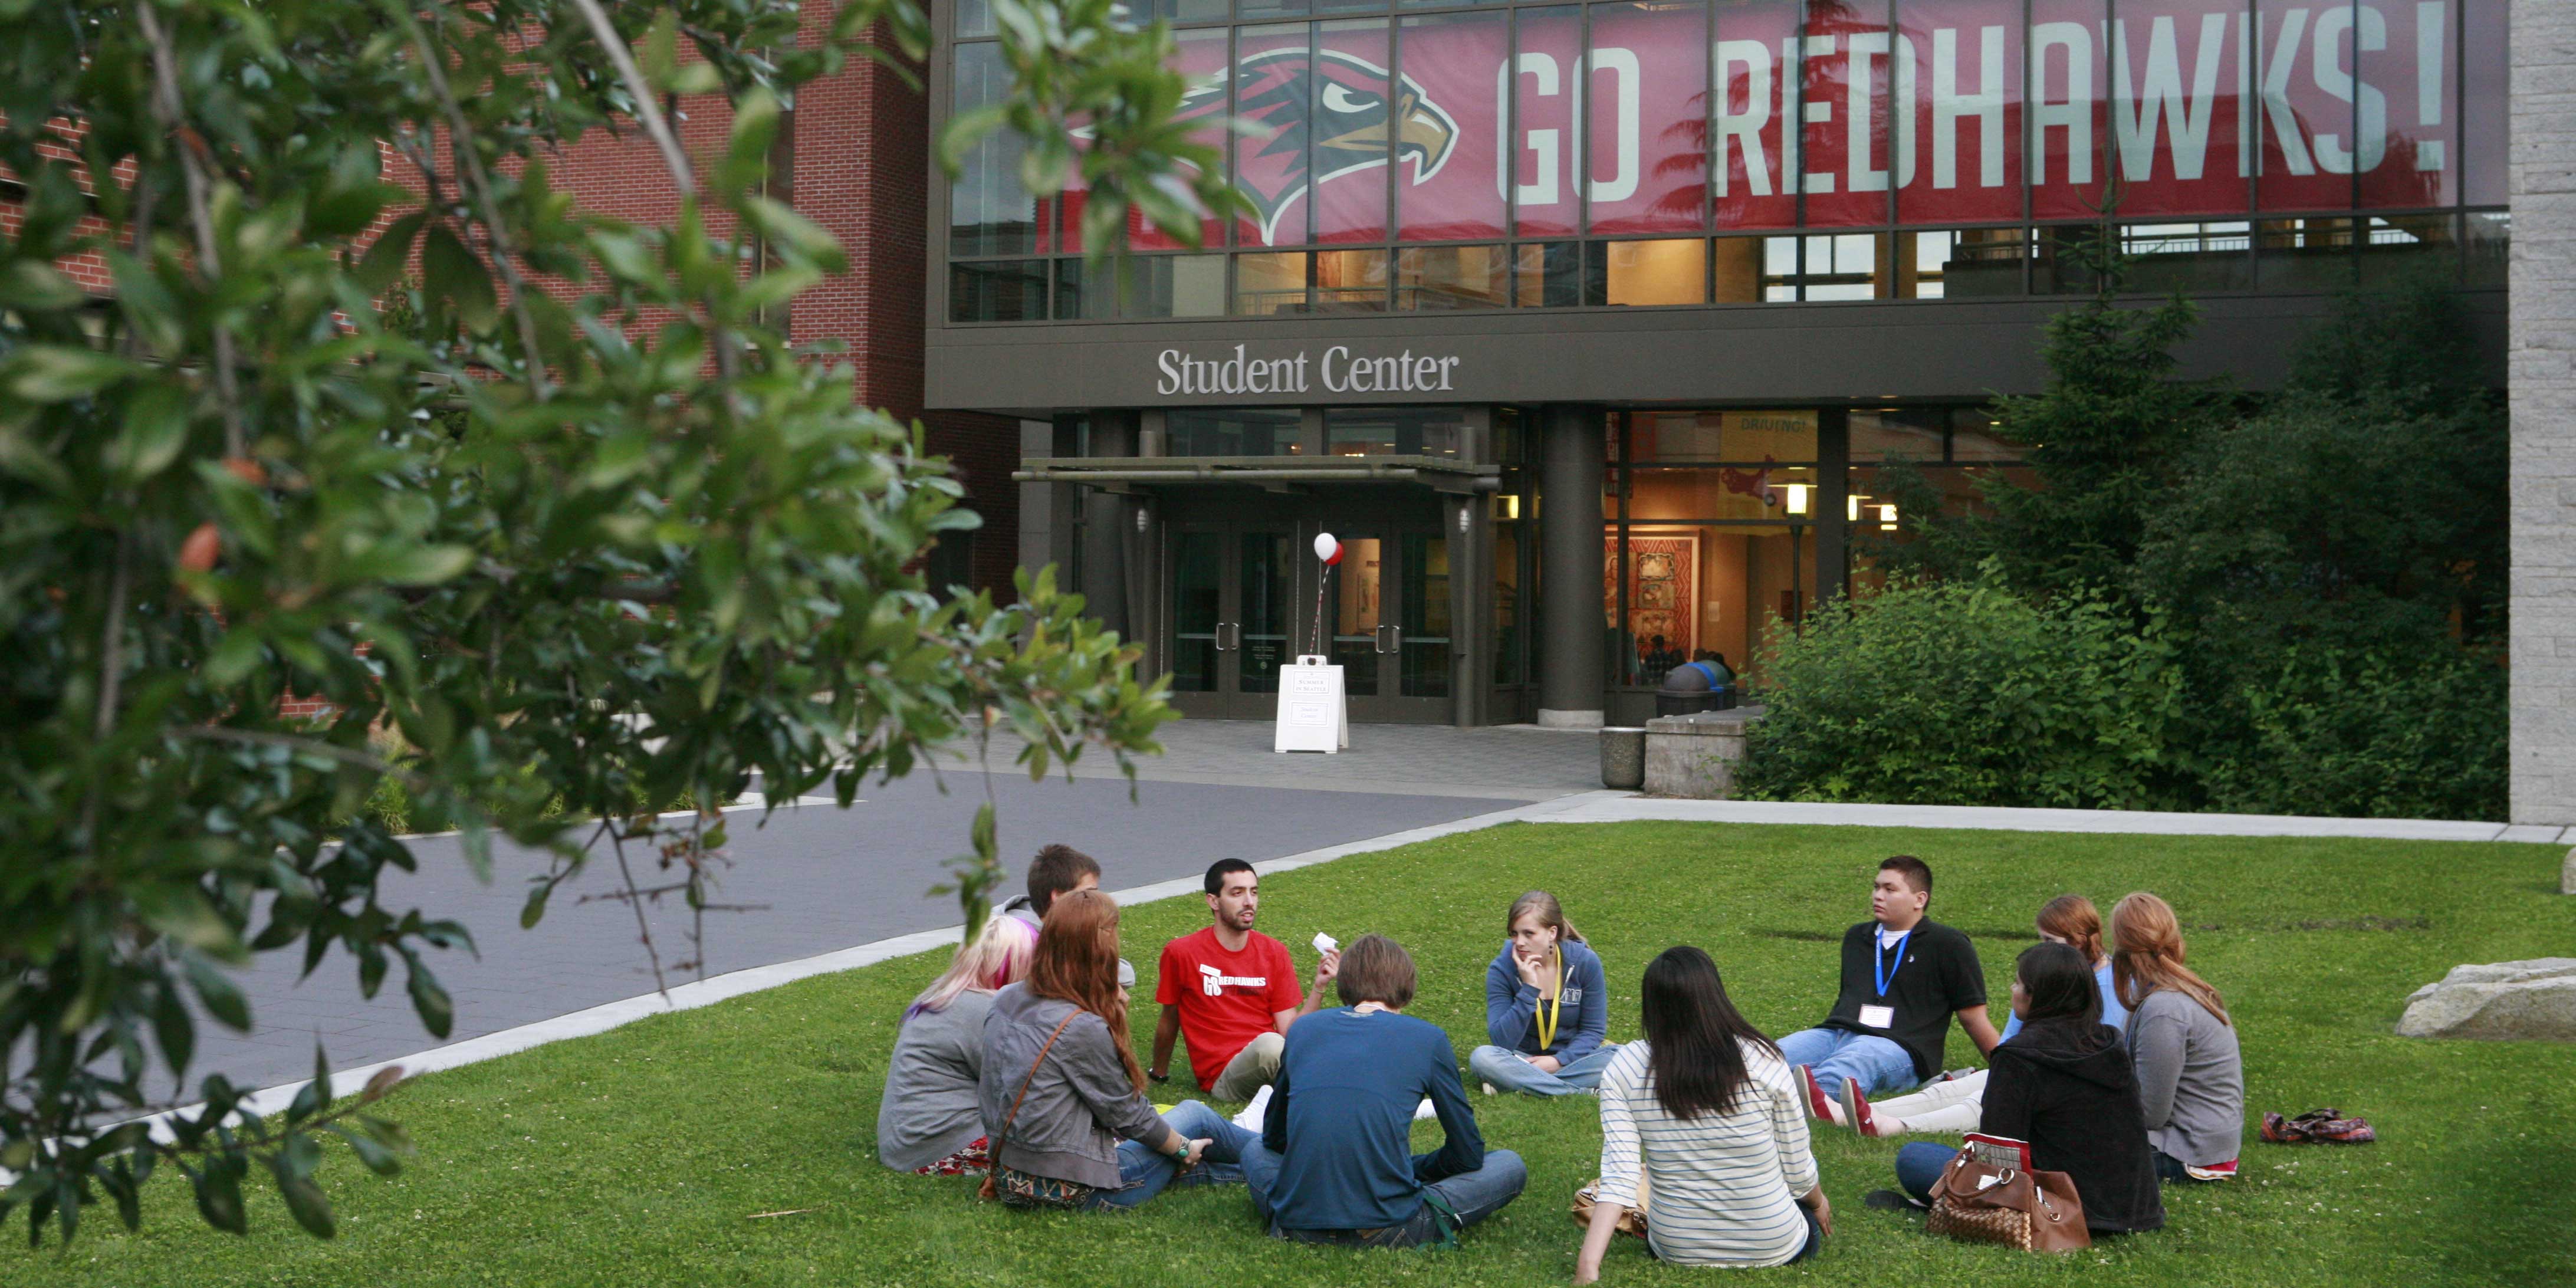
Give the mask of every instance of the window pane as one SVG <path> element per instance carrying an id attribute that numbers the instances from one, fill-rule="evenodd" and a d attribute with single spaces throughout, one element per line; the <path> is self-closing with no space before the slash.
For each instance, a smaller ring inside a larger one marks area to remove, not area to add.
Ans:
<path id="1" fill-rule="evenodd" d="M 1516 199 L 1515 230 L 1523 236 L 1560 236 L 1576 232 L 1579 210 L 1575 181 L 1580 141 L 1576 130 L 1581 60 L 1581 23 L 1578 9 L 1570 7 L 1521 9 L 1516 14 L 1515 127 L 1518 137 L 1512 150 Z"/>
<path id="2" fill-rule="evenodd" d="M 1792 302 L 1798 300 L 1798 280 L 1800 273 L 1800 251 L 1802 239 L 1790 236 L 1762 238 L 1762 299 L 1766 302 Z"/>
<path id="3" fill-rule="evenodd" d="M 1637 412 L 1630 414 L 1630 458 L 1636 462 L 1726 462 L 1730 463 L 1811 462 L 1817 459 L 1815 412 L 1808 410 Z"/>
<path id="4" fill-rule="evenodd" d="M 2493 3 L 2463 3 L 2459 22 L 2465 67 L 2460 94 L 2462 125 L 2462 192 L 2468 205 L 2503 205 L 2508 201 L 2507 140 L 2509 117 L 2507 91 L 2511 78 L 2507 46 L 2509 5 Z"/>
<path id="5" fill-rule="evenodd" d="M 1336 409 L 1326 411 L 1327 452 L 1337 456 L 1391 455 L 1457 457 L 1463 440 L 1468 415 L 1464 409 L 1452 407 L 1386 408 Z"/>
<path id="6" fill-rule="evenodd" d="M 1581 244 L 1575 242 L 1526 243 L 1516 248 L 1516 272 L 1515 303 L 1521 307 L 1572 307 L 1581 304 Z"/>
<path id="7" fill-rule="evenodd" d="M 2003 438 L 2000 427 L 1986 412 L 1976 409 L 1959 409 L 1954 415 L 1949 458 L 1954 462 L 2006 462 L 2020 460 L 2023 449 Z"/>
<path id="8" fill-rule="evenodd" d="M 1712 40 L 1715 61 L 1712 145 L 1716 162 L 1710 180 L 1715 226 L 1720 230 L 1792 227 L 1798 219 L 1794 167 L 1783 146 L 1793 151 L 1796 132 L 1783 132 L 1796 98 L 1795 76 L 1780 65 L 1781 50 L 1796 43 L 1802 25 L 1797 0 L 1721 0 L 1714 9 Z"/>
<path id="9" fill-rule="evenodd" d="M 2034 262 L 2032 291 L 2041 295 L 2089 293 L 2096 289 L 2096 276 L 2083 257 L 2100 241 L 2102 234 L 2099 224 L 2078 224 L 2036 229 L 2037 252 Z"/>
<path id="10" fill-rule="evenodd" d="M 1897 234 L 1899 273 L 1897 298 L 1985 298 L 2019 296 L 2024 292 L 2023 265 L 2029 254 L 2028 235 L 2022 228 L 1974 229 Z"/>
<path id="11" fill-rule="evenodd" d="M 1216 648 L 1221 616 L 1221 565 L 1223 546 L 1221 533 L 1185 530 L 1176 534 L 1173 547 L 1172 644 L 1172 690 L 1176 692 L 1215 692 L 1218 682 L 1219 655 Z"/>
<path id="12" fill-rule="evenodd" d="M 950 254 L 957 256 L 1029 253 L 1037 249 L 1038 203 L 1021 184 L 1019 176 L 1024 147 L 1008 130 L 988 133 L 966 157 L 951 190 Z M 956 110 L 961 113 L 999 101 L 1010 91 L 1010 76 L 996 43 L 957 45 L 953 97 Z"/>
<path id="13" fill-rule="evenodd" d="M 1477 246 L 1409 247 L 1397 252 L 1396 307 L 1401 310 L 1473 309 L 1506 307 L 1509 302 L 1509 264 L 1502 246 L 1484 245 Z"/>
<path id="14" fill-rule="evenodd" d="M 1310 174 L 1315 188 L 1315 239 L 1319 242 L 1370 242 L 1386 240 L 1389 192 L 1389 132 L 1391 125 L 1388 23 L 1378 20 L 1319 23 L 1308 132 Z"/>
<path id="15" fill-rule="evenodd" d="M 1388 307 L 1388 252 L 1374 249 L 1317 252 L 1315 312 L 1384 312 Z"/>
<path id="16" fill-rule="evenodd" d="M 1215 149 L 1221 166 L 1228 135 L 1223 125 L 1228 109 L 1228 29 L 1212 28 L 1175 31 L 1176 52 L 1173 67 L 1189 78 L 1190 86 L 1174 116 L 1197 124 L 1188 140 Z M 1152 225 L 1140 211 L 1131 208 L 1128 218 L 1131 246 L 1140 249 L 1182 249 L 1184 243 Z M 1224 221 L 1211 215 L 1200 219 L 1200 240 L 1203 247 L 1222 248 L 1225 232 Z M 1197 171 L 1188 165 L 1175 166 L 1177 178 L 1195 179 Z"/>
<path id="17" fill-rule="evenodd" d="M 1901 79 L 1896 97 L 1909 103 L 1910 132 L 1900 118 L 1897 141 L 1898 221 L 1908 223 L 1983 222 L 2022 217 L 2024 74 L 2027 63 L 2020 0 L 1899 0 Z"/>
<path id="18" fill-rule="evenodd" d="M 1311 104 L 1309 24 L 1238 29 L 1233 112 L 1254 129 L 1236 139 L 1234 146 L 1234 184 L 1256 209 L 1247 217 L 1237 217 L 1234 235 L 1238 246 L 1297 245 L 1309 241 L 1308 162 L 1307 136 Z"/>
<path id="19" fill-rule="evenodd" d="M 2166 294 L 2173 292 L 2242 291 L 2252 286 L 2251 225 L 2244 220 L 2211 222 L 2128 225 L 2121 229 L 2124 253 L 2133 257 L 2126 288 L 2139 293 Z"/>
<path id="20" fill-rule="evenodd" d="M 1225 312 L 1224 257 L 1220 255 L 1196 255 L 1188 256 L 1139 256 L 1124 260 L 1125 276 L 1121 305 L 1121 315 L 1132 318 L 1204 317 L 1220 316 Z"/>
<path id="21" fill-rule="evenodd" d="M 1443 534 L 1406 534 L 1401 541 L 1400 694 L 1415 697 L 1448 697 L 1451 690 L 1451 594 L 1447 536 Z"/>
<path id="22" fill-rule="evenodd" d="M 1889 223 L 1888 188 L 1892 153 L 1890 93 L 1892 49 L 1884 4 L 1819 3 L 1810 6 L 1800 91 L 1802 96 L 1801 166 L 1805 176 L 1804 223 L 1809 226 L 1863 226 Z"/>
<path id="23" fill-rule="evenodd" d="M 1048 260 L 1026 260 L 951 264 L 951 320 L 960 322 L 1035 321 L 1046 318 Z"/>
<path id="24" fill-rule="evenodd" d="M 1721 237 L 1714 241 L 1712 251 L 1714 291 L 1713 298 L 1716 303 L 1752 303 L 1763 299 L 1765 244 L 1775 239 L 1752 237 Z"/>
<path id="25" fill-rule="evenodd" d="M 1301 414 L 1293 409 L 1232 409 L 1213 411 L 1170 411 L 1166 418 L 1166 455 L 1184 457 L 1221 456 L 1286 456 L 1300 453 Z"/>
<path id="26" fill-rule="evenodd" d="M 1849 451 L 1852 462 L 1873 462 L 1896 459 L 1935 463 L 1943 461 L 1951 413 L 1947 408 L 1923 409 L 1882 409 L 1874 411 L 1854 410 L 1849 416 Z"/>
<path id="27" fill-rule="evenodd" d="M 1863 234 L 1812 235 L 1804 238 L 1804 262 L 1802 276 L 1803 298 L 1808 301 L 1859 301 L 1880 297 L 1880 274 L 1890 241 L 1886 234 Z"/>
<path id="28" fill-rule="evenodd" d="M 1066 258 L 1055 261 L 1054 317 L 1059 320 L 1111 318 L 1115 316 L 1116 287 L 1109 263 L 1091 264 L 1082 259 Z"/>
<path id="29" fill-rule="evenodd" d="M 2510 244 L 2511 215 L 2502 211 L 2472 212 L 2466 216 L 2467 281 L 2472 286 L 2501 287 L 2506 286 Z"/>
<path id="30" fill-rule="evenodd" d="M 2382 95 L 2375 115 L 2365 94 L 2359 115 L 2359 205 L 2372 209 L 2457 204 L 2459 190 L 2456 139 L 2461 119 L 2455 63 L 2461 52 L 2454 31 L 2458 15 L 2452 3 L 2364 5 L 2358 15 L 2359 81 Z"/>
<path id="31" fill-rule="evenodd" d="M 1705 302 L 1707 243 L 1700 238 L 1599 243 L 1593 246 L 1594 257 L 1587 262 L 1587 303 L 1628 306 L 1697 305 Z"/>
<path id="32" fill-rule="evenodd" d="M 2240 112 L 2248 109 L 2239 87 L 2250 84 L 2244 64 L 2246 0 L 2118 0 L 2110 56 L 2110 145 L 2102 170 L 2124 183 L 2120 215 L 2234 214 L 2245 211 L 2250 160 L 2240 149 Z"/>
<path id="33" fill-rule="evenodd" d="M 1397 195 L 1402 241 L 1498 238 L 1504 235 L 1505 208 L 1499 174 L 1500 152 L 1488 142 L 1502 132 L 1494 70 L 1506 63 L 1509 44 L 1508 14 L 1499 11 L 1409 18 L 1400 22 L 1400 81 L 1395 114 Z"/>
<path id="34" fill-rule="evenodd" d="M 2356 238 L 2356 222 L 2347 218 L 2310 218 L 2261 221 L 2257 226 L 2258 279 L 2262 290 L 2269 292 L 2340 292 L 2354 284 Z"/>
<path id="35" fill-rule="evenodd" d="M 1811 517 L 1818 478 L 1815 466 L 1757 463 L 1748 467 L 1700 468 L 1641 468 L 1635 470 L 1628 508 L 1632 522 L 1781 521 Z"/>
<path id="36" fill-rule="evenodd" d="M 2105 55 L 2100 38 L 2107 18 L 2105 0 L 2032 0 L 2027 106 L 2034 172 L 2031 199 L 2033 215 L 2043 218 L 2081 218 L 2101 205 L 2108 174 L 2104 146 L 2107 141 L 2104 118 Z"/>
<path id="37" fill-rule="evenodd" d="M 2441 215 L 2404 215 L 2364 218 L 2358 268 L 2364 284 L 2380 284 L 2411 280 L 2421 274 L 2446 281 L 2455 279 L 2459 271 L 2455 216 Z"/>
<path id="38" fill-rule="evenodd" d="M 2355 117 L 2354 104 L 2327 91 L 2314 73 L 2318 67 L 2350 68 L 2353 56 L 2352 7 L 2347 4 L 2319 4 L 2312 0 L 2256 0 L 2256 85 L 2260 103 L 2257 205 L 2263 209 L 2345 210 L 2353 203 L 2352 162 Z"/>
<path id="39" fill-rule="evenodd" d="M 1583 95 L 1587 112 L 1590 229 L 1596 233 L 1698 232 L 1705 227 L 1703 212 L 1706 147 L 1707 17 L 1704 5 L 1648 1 L 1592 5 L 1590 71 Z"/>
<path id="40" fill-rule="evenodd" d="M 1262 315 L 1278 313 L 1302 313 L 1308 310 L 1307 272 L 1309 255 L 1303 251 L 1238 255 L 1234 257 L 1236 277 L 1233 312 L 1238 315 Z"/>

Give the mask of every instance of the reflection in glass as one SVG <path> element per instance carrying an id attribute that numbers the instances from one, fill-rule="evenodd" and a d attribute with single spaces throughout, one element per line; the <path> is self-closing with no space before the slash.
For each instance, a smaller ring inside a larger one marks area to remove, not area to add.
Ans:
<path id="1" fill-rule="evenodd" d="M 1180 457 L 1278 456 L 1299 454 L 1302 415 L 1295 409 L 1244 409 L 1209 411 L 1174 410 L 1166 414 L 1166 455 Z"/>
<path id="2" fill-rule="evenodd" d="M 1517 247 L 1514 303 L 1520 307 L 1575 307 L 1581 304 L 1581 244 L 1576 242 L 1526 243 Z"/>
<path id="3" fill-rule="evenodd" d="M 1628 306 L 1697 305 L 1706 301 L 1706 268 L 1707 242 L 1699 238 L 1599 243 L 1592 247 L 1596 255 L 1587 261 L 1586 304 Z"/>
<path id="4" fill-rule="evenodd" d="M 1450 647 L 1452 631 L 1448 543 L 1444 535 L 1415 533 L 1402 536 L 1401 628 L 1399 693 L 1407 697 L 1448 697 L 1451 691 Z"/>
<path id="5" fill-rule="evenodd" d="M 1174 551 L 1172 691 L 1179 692 L 1216 692 L 1218 682 L 1217 634 L 1221 613 L 1221 582 L 1222 535 L 1216 532 L 1184 530 L 1177 534 Z"/>
<path id="6" fill-rule="evenodd" d="M 2337 218 L 2297 218 L 2260 221 L 2256 227 L 2257 274 L 2264 291 L 2335 293 L 2353 285 L 2358 234 L 2356 220 Z"/>
<path id="7" fill-rule="evenodd" d="M 1816 414 L 1811 409 L 1719 411 L 1639 411 L 1630 414 L 1629 458 L 1636 462 L 1812 463 L 1817 459 Z"/>
<path id="8" fill-rule="evenodd" d="M 1328 454 L 1338 456 L 1393 455 L 1455 457 L 1459 454 L 1467 422 L 1467 410 L 1455 407 L 1330 409 L 1325 413 Z"/>
<path id="9" fill-rule="evenodd" d="M 2504 211 L 2470 212 L 2466 217 L 2467 282 L 2472 286 L 2501 287 L 2505 286 L 2510 247 L 2511 214 Z"/>
<path id="10" fill-rule="evenodd" d="M 952 264 L 950 278 L 950 317 L 956 322 L 1039 321 L 1046 317 L 1048 260 L 1016 260 Z"/>
<path id="11" fill-rule="evenodd" d="M 1352 696 L 1374 696 L 1378 691 L 1378 628 L 1382 623 L 1381 542 L 1377 537 L 1342 537 L 1344 556 L 1332 573 L 1333 586 L 1330 591 L 1334 615 L 1329 652 L 1331 664 L 1343 667 L 1345 694 Z"/>
<path id="12" fill-rule="evenodd" d="M 1399 311 L 1500 308 L 1509 305 L 1509 270 L 1504 247 L 1489 245 L 1468 246 L 1406 247 L 1396 253 L 1395 301 Z"/>
<path id="13" fill-rule="evenodd" d="M 2362 219 L 2358 263 L 2361 279 L 2366 286 L 2391 283 L 2428 275 L 2448 280 L 2458 273 L 2455 217 L 2447 214 L 2373 216 Z"/>
<path id="14" fill-rule="evenodd" d="M 1315 312 L 1385 312 L 1388 307 L 1388 253 L 1381 249 L 1316 252 Z"/>
<path id="15" fill-rule="evenodd" d="M 1037 249 L 1039 205 L 1019 179 L 1025 147 L 1010 130 L 989 131 L 965 156 L 950 193 L 950 254 L 960 256 L 1031 253 Z M 1011 75 L 997 43 L 975 43 L 956 46 L 953 104 L 958 115 L 1003 100 L 1011 91 Z"/>
<path id="16" fill-rule="evenodd" d="M 1309 254 L 1302 252 L 1277 252 L 1235 255 L 1234 315 L 1263 315 L 1281 313 L 1303 313 L 1308 311 L 1308 285 Z"/>
<path id="17" fill-rule="evenodd" d="M 1241 535 L 1239 574 L 1240 620 L 1241 631 L 1237 693 L 1276 693 L 1279 671 L 1289 658 L 1294 571 L 1292 534 L 1281 532 L 1246 532 Z"/>

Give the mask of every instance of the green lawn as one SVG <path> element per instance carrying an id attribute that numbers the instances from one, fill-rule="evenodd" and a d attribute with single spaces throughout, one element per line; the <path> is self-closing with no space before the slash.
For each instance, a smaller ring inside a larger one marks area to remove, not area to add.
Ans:
<path id="1" fill-rule="evenodd" d="M 2565 1284 L 2576 1275 L 2576 1046 L 2425 1043 L 2390 1036 L 2403 996 L 2457 963 L 2565 954 L 2576 939 L 2576 900 L 2554 895 L 2558 852 L 2542 846 L 2072 835 L 1642 823 L 1607 826 L 1511 825 L 1285 874 L 1266 881 L 1262 927 L 1299 948 L 1315 933 L 1389 932 L 1411 947 L 1424 973 L 1416 1012 L 1446 1026 L 1462 1053 L 1481 1037 L 1481 979 L 1508 900 L 1532 885 L 1553 889 L 1611 967 L 1615 1038 L 1636 1037 L 1634 983 L 1653 952 L 1686 941 L 1711 950 L 1748 1016 L 1775 1034 L 1811 1023 L 1831 1001 L 1838 931 L 1866 915 L 1866 883 L 1878 857 L 1912 851 L 1937 869 L 1933 915 L 1976 935 L 1996 998 L 2038 904 L 2069 889 L 2109 902 L 2137 887 L 2166 895 L 2189 926 L 2193 964 L 2225 992 L 2244 1034 L 2251 1113 L 2332 1105 L 2370 1117 L 2382 1141 L 2356 1148 L 2249 1146 L 2238 1183 L 2168 1192 L 2169 1228 L 2057 1262 L 1926 1237 L 1916 1217 L 1862 1208 L 1862 1193 L 1889 1184 L 1893 1144 L 1820 1129 L 1819 1152 L 1839 1223 L 1819 1261 L 1765 1279 L 1829 1284 Z M 1599 1162 L 1594 1102 L 1476 1099 L 1487 1137 L 1529 1160 L 1531 1191 L 1454 1253 L 1353 1253 L 1266 1240 L 1238 1189 L 1173 1193 L 1132 1216 L 1030 1215 L 974 1202 L 970 1183 L 892 1176 L 872 1158 L 876 1101 L 900 1006 L 942 963 L 921 955 L 422 1079 L 392 1102 L 423 1150 L 399 1178 L 376 1180 L 339 1152 L 325 1169 L 343 1218 L 335 1243 L 298 1233 L 272 1194 L 254 1201 L 247 1240 L 198 1227 L 183 1184 L 160 1184 L 139 1237 L 97 1212 L 71 1251 L 9 1252 L 0 1283 L 215 1288 L 231 1285 L 952 1284 L 1155 1285 L 1527 1284 L 1570 1277 L 1578 1239 L 1565 1199 Z M 1191 898 L 1131 910 L 1125 952 L 1150 970 L 1160 942 L 1205 920 Z M 1710 1274 L 1657 1265 L 1624 1239 L 1604 1271 L 1606 1283 L 1708 1283 Z M 1151 1008 L 1140 1001 L 1134 1030 L 1148 1040 Z M 1951 1064 L 1973 1055 L 1954 1031 Z"/>

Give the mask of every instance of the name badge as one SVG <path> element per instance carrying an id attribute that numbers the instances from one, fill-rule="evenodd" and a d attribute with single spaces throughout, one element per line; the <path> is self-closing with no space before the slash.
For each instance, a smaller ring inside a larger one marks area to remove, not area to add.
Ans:
<path id="1" fill-rule="evenodd" d="M 1885 1005 L 1865 1005 L 1859 1008 L 1858 1021 L 1864 1027 L 1883 1029 L 1891 1027 L 1893 1022 L 1893 1008 Z"/>

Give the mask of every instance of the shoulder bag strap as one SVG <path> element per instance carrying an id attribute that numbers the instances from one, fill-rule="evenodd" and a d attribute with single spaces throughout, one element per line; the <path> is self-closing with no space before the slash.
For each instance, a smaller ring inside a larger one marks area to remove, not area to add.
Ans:
<path id="1" fill-rule="evenodd" d="M 1005 1121 L 990 1148 L 990 1155 L 998 1162 L 1001 1149 L 1036 1073 L 1042 1065 L 1053 1044 L 1073 1019 L 1083 1012 L 1078 1008 L 1059 1023 L 1042 1046 L 1008 1112 Z"/>

